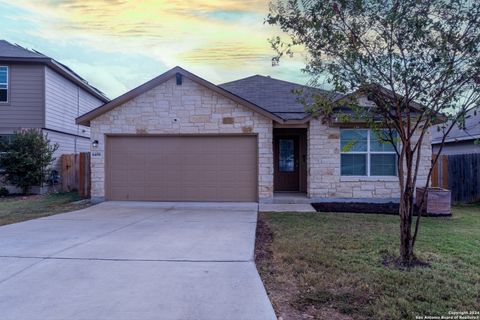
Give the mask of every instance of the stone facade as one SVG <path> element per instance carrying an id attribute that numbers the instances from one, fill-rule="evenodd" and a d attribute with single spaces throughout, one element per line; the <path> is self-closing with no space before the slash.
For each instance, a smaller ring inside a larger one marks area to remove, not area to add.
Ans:
<path id="1" fill-rule="evenodd" d="M 341 176 L 340 167 L 340 128 L 336 127 L 330 127 L 322 124 L 320 120 L 314 119 L 310 121 L 308 133 L 308 161 L 309 165 L 307 183 L 308 196 L 312 198 L 352 198 L 363 199 L 367 198 L 390 199 L 398 199 L 399 195 L 398 177 L 359 177 Z M 431 138 L 429 133 L 424 139 L 422 149 L 422 153 L 417 185 L 424 187 L 431 163 Z"/>
<path id="2" fill-rule="evenodd" d="M 105 197 L 105 181 L 105 135 L 118 133 L 129 134 L 230 134 L 255 133 L 258 137 L 258 186 L 259 198 L 271 198 L 273 194 L 273 180 L 272 121 L 199 84 L 184 77 L 182 85 L 176 85 L 175 77 L 96 118 L 91 121 L 91 140 L 99 140 L 98 148 L 92 148 L 91 164 L 92 168 L 92 197 L 99 200 Z"/>
<path id="3" fill-rule="evenodd" d="M 98 140 L 98 147 L 92 149 L 92 199 L 102 200 L 105 196 L 105 136 L 109 134 L 246 134 L 255 133 L 258 137 L 258 199 L 263 202 L 270 202 L 273 197 L 273 121 L 199 84 L 184 77 L 182 85 L 177 85 L 173 78 L 121 105 L 91 120 L 91 140 Z M 360 177 L 340 176 L 340 128 L 323 125 L 320 120 L 312 119 L 309 124 L 308 133 L 308 158 L 307 189 L 308 195 L 312 200 L 321 198 L 326 199 L 342 198 L 357 199 L 375 198 L 380 199 L 399 199 L 398 177 Z M 430 134 L 424 140 L 418 185 L 424 185 L 430 167 L 431 155 Z"/>

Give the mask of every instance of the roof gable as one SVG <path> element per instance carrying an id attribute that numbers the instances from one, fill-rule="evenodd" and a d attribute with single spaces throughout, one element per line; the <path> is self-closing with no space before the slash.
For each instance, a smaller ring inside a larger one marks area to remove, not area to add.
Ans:
<path id="1" fill-rule="evenodd" d="M 268 118 L 278 122 L 283 123 L 283 119 L 275 115 L 253 103 L 220 87 L 213 84 L 189 72 L 182 68 L 177 66 L 149 81 L 97 108 L 81 116 L 76 119 L 77 124 L 85 125 L 89 125 L 91 120 L 117 107 L 154 88 L 175 76 L 179 74 L 201 85 L 206 87 L 219 94 L 234 101 L 247 108 Z"/>
<path id="2" fill-rule="evenodd" d="M 94 96 L 101 101 L 105 103 L 109 100 L 103 92 L 93 86 L 67 66 L 55 60 L 36 51 L 29 50 L 18 45 L 12 44 L 4 40 L 0 40 L 0 63 L 4 62 L 9 63 L 37 63 L 46 65 L 67 79 L 79 86 L 90 94 Z"/>

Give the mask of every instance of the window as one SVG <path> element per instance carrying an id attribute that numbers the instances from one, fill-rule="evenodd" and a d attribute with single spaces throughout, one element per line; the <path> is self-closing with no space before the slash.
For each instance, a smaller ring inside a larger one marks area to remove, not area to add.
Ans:
<path id="1" fill-rule="evenodd" d="M 292 139 L 280 139 L 279 142 L 279 171 L 282 172 L 294 172 L 295 165 L 294 148 L 294 140 Z"/>
<path id="2" fill-rule="evenodd" d="M 0 135 L 0 158 L 6 153 L 6 149 L 5 145 L 10 142 L 13 135 Z M 0 172 L 3 172 L 4 170 L 0 165 Z"/>
<path id="3" fill-rule="evenodd" d="M 8 67 L 4 66 L 0 66 L 0 103 L 3 102 L 7 102 L 8 100 Z"/>
<path id="4" fill-rule="evenodd" d="M 375 132 L 367 129 L 341 129 L 340 137 L 341 157 L 341 175 L 346 176 L 395 176 L 397 172 L 397 156 L 393 145 L 384 139 L 389 136 L 386 131 Z"/>

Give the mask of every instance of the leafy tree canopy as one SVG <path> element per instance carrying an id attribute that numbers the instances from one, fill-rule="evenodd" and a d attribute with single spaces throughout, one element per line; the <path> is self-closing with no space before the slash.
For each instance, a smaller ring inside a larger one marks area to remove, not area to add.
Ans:
<path id="1" fill-rule="evenodd" d="M 45 180 L 47 176 L 47 169 L 54 159 L 53 154 L 58 148 L 57 144 L 51 145 L 47 137 L 39 130 L 31 129 L 18 132 L 17 131 L 9 141 L 4 143 L 3 149 L 5 153 L 0 158 L 0 167 L 4 168 L 6 181 L 22 189 L 22 193 L 26 194 L 31 186 L 41 185 Z"/>
<path id="2" fill-rule="evenodd" d="M 375 129 L 386 128 L 388 133 L 386 140 L 395 144 L 397 137 L 400 142 L 395 149 L 398 159 L 397 174 L 399 178 L 400 196 L 400 253 L 403 264 L 410 264 L 413 259 L 413 250 L 421 215 L 417 218 L 413 237 L 411 232 L 414 203 L 414 192 L 421 163 L 422 144 L 431 125 L 444 122 L 442 146 L 453 125 L 462 125 L 469 110 L 478 107 L 480 100 L 480 6 L 477 1 L 467 0 L 316 0 L 278 0 L 271 3 L 267 23 L 280 27 L 288 36 L 287 42 L 279 36 L 270 41 L 278 55 L 274 58 L 276 62 L 284 55 L 293 55 L 295 46 L 299 46 L 307 52 L 307 62 L 304 71 L 311 75 L 314 85 L 325 78 L 337 92 L 346 93 L 357 92 L 342 99 L 315 97 L 309 111 L 319 114 L 328 121 L 337 120 L 351 121 L 353 117 L 368 124 Z M 359 96 L 366 96 L 371 103 L 360 102 Z M 427 187 L 431 174 L 431 168 L 426 180 Z M 338 114 L 338 110 L 346 110 L 350 112 Z"/>

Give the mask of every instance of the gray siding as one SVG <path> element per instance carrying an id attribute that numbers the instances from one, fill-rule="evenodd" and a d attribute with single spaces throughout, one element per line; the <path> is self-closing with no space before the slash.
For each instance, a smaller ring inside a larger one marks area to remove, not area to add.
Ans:
<path id="1" fill-rule="evenodd" d="M 45 77 L 45 92 L 46 96 L 45 121 L 45 128 L 88 137 L 90 136 L 89 128 L 84 126 L 79 126 L 75 124 L 75 119 L 79 116 L 103 104 L 100 100 L 94 97 L 79 87 L 51 69 L 46 66 Z"/>
<path id="2" fill-rule="evenodd" d="M 442 154 L 445 155 L 452 155 L 465 154 L 480 153 L 480 145 L 476 144 L 474 144 L 474 140 L 470 140 L 468 141 L 464 141 L 448 143 L 445 144 L 442 150 Z M 439 145 L 432 145 L 432 151 L 434 154 L 438 153 L 439 147 Z"/>
<path id="3" fill-rule="evenodd" d="M 21 128 L 41 128 L 43 125 L 44 86 L 44 71 L 45 67 L 41 65 L 17 64 L 6 64 L 0 63 L 0 65 L 9 65 L 9 101 L 5 104 L 0 102 L 0 129 L 5 132 L 6 130 L 12 132 Z"/>
<path id="4" fill-rule="evenodd" d="M 52 145 L 56 143 L 60 146 L 59 147 L 53 156 L 56 158 L 52 166 L 57 170 L 61 169 L 60 168 L 60 158 L 62 154 L 70 154 L 82 152 L 90 152 L 90 140 L 88 139 L 71 135 L 52 131 L 44 130 L 44 134 L 46 134 Z"/>

